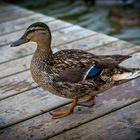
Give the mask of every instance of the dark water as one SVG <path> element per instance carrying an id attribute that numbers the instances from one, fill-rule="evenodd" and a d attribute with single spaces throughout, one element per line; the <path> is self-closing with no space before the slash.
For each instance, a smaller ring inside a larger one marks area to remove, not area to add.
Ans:
<path id="1" fill-rule="evenodd" d="M 107 34 L 132 43 L 136 44 L 140 44 L 140 27 L 134 27 L 128 26 L 130 27 L 123 25 L 123 26 L 110 20 L 109 19 L 108 17 L 109 11 L 111 7 L 92 6 L 90 3 L 88 6 L 88 4 L 81 0 L 65 0 L 61 1 L 55 0 L 44 0 L 40 1 L 36 0 L 36 1 L 31 0 L 29 1 L 26 0 L 23 2 L 18 3 L 18 5 L 22 6 L 35 11 L 54 17 L 76 24 L 95 31 Z"/>

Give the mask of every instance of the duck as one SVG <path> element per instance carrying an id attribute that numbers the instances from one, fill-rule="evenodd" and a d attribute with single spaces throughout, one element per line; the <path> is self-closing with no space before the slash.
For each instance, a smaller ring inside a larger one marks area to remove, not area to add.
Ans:
<path id="1" fill-rule="evenodd" d="M 65 49 L 58 51 L 54 53 L 51 48 L 51 38 L 52 40 L 51 32 L 49 26 L 42 22 L 37 22 L 30 25 L 20 39 L 17 40 L 11 43 L 11 47 L 16 47 L 31 41 L 36 42 L 37 46 L 35 53 L 34 53 L 31 61 L 30 68 L 31 74 L 33 79 L 39 86 L 55 95 L 70 99 L 72 99 L 72 103 L 66 110 L 62 111 L 54 111 L 50 112 L 53 118 L 57 119 L 58 118 L 62 118 L 67 116 L 71 114 L 76 106 L 77 106 L 79 102 L 84 105 L 94 105 L 96 101 L 96 96 L 100 93 L 111 88 L 116 85 L 134 78 L 140 76 L 140 69 L 132 69 L 119 66 L 121 62 L 131 57 L 132 56 L 126 55 L 118 55 L 120 54 L 112 55 L 96 55 L 92 53 L 83 50 L 75 49 Z"/>

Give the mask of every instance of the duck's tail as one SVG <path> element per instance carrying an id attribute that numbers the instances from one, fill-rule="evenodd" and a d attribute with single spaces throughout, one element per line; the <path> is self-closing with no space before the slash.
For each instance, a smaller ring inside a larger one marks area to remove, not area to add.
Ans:
<path id="1" fill-rule="evenodd" d="M 140 69 L 131 69 L 131 71 L 127 71 L 123 73 L 119 74 L 115 74 L 113 77 L 113 80 L 116 81 L 126 80 L 130 80 L 136 78 L 140 76 Z"/>

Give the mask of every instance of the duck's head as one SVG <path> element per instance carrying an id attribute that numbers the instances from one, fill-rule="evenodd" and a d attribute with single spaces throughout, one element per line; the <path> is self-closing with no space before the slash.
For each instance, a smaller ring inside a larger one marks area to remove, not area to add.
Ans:
<path id="1" fill-rule="evenodd" d="M 32 41 L 37 43 L 38 45 L 38 46 L 40 45 L 41 46 L 45 45 L 46 46 L 48 45 L 49 46 L 51 42 L 51 33 L 49 28 L 45 23 L 39 22 L 35 22 L 37 23 L 34 23 L 28 27 L 22 37 L 16 41 L 11 44 L 11 47 L 14 47 L 19 46 L 25 43 Z"/>

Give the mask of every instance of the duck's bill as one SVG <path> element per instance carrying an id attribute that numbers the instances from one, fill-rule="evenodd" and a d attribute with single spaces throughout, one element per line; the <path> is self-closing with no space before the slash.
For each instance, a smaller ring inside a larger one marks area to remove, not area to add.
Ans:
<path id="1" fill-rule="evenodd" d="M 12 42 L 11 47 L 16 47 L 21 45 L 25 43 L 27 43 L 26 39 L 24 39 L 23 37 L 18 40 L 14 42 Z"/>

